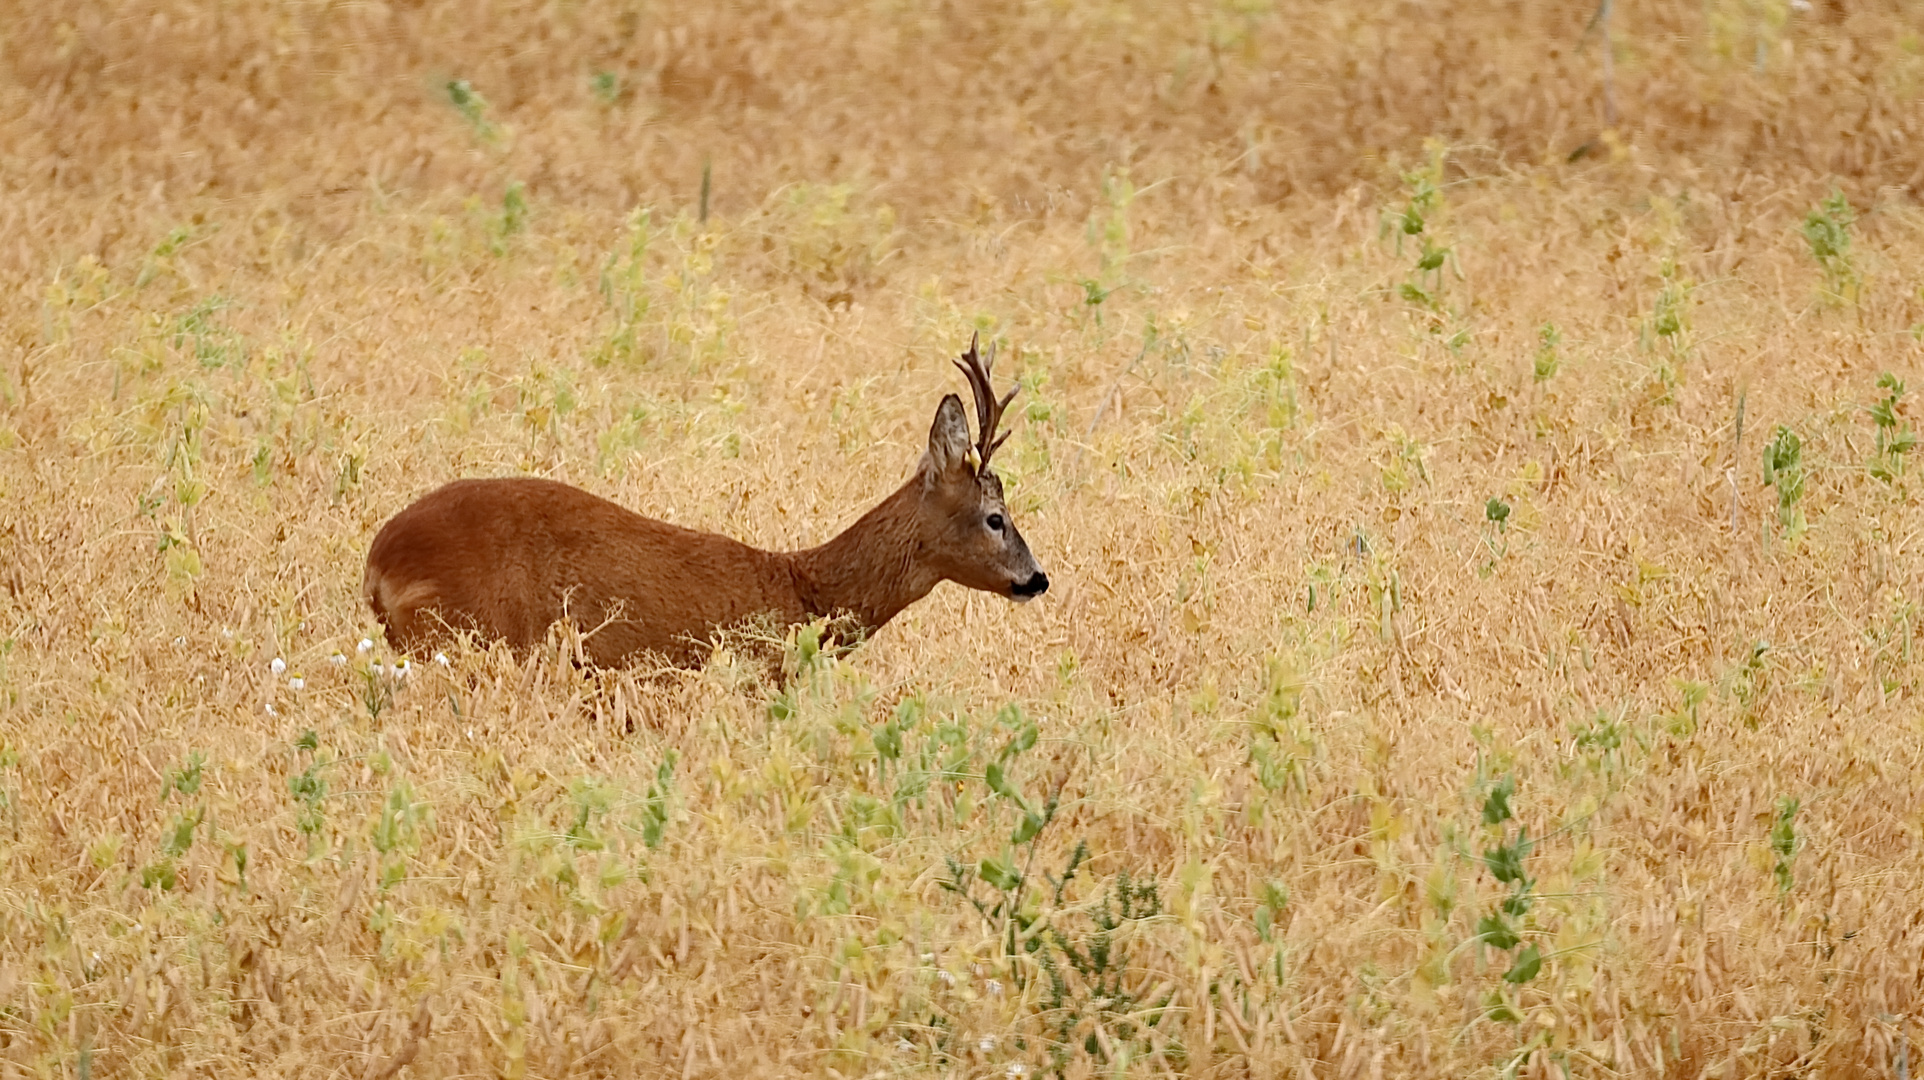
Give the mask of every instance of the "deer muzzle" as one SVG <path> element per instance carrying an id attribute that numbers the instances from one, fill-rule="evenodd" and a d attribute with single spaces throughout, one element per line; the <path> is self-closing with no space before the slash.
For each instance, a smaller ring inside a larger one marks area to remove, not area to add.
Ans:
<path id="1" fill-rule="evenodd" d="M 1026 602 L 1047 591 L 1049 584 L 1047 574 L 1038 569 L 1029 579 L 1011 586 L 1011 598 L 1018 603 Z"/>

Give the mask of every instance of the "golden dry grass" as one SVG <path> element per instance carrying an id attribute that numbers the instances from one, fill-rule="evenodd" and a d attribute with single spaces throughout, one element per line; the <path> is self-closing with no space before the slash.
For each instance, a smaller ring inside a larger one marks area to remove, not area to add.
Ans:
<path id="1" fill-rule="evenodd" d="M 1901 1076 L 1914 1065 L 1924 1011 L 1924 765 L 1918 709 L 1919 463 L 1879 449 L 1879 373 L 1916 377 L 1924 309 L 1924 53 L 1911 4 L 1624 1 L 1609 26 L 1617 124 L 1608 128 L 1588 4 L 774 4 L 683 13 L 634 3 L 14 3 L 0 26 L 0 1076 L 1411 1076 Z M 1026 388 L 1003 468 L 1018 520 L 1058 585 L 1026 609 L 945 587 L 847 656 L 791 645 L 785 694 L 731 660 L 663 679 L 476 652 L 388 680 L 357 585 L 372 531 L 409 500 L 453 475 L 541 472 L 657 515 L 774 547 L 814 544 L 900 482 L 971 328 L 998 334 Z M 1833 186 L 1856 205 L 1849 278 L 1826 280 L 1799 230 Z M 1798 465 L 1769 486 L 1761 462 L 1781 425 L 1802 439 Z M 1441 184 L 1420 236 L 1396 233 L 1422 176 Z M 1523 902 L 1504 914 L 1503 851 L 1522 855 Z M 995 885 L 1023 872 L 1014 949 Z M 1425 240 L 1450 252 L 1434 275 L 1416 268 Z"/>

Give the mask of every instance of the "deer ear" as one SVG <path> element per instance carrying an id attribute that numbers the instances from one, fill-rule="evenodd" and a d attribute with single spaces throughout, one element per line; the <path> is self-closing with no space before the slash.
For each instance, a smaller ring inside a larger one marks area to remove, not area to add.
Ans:
<path id="1" fill-rule="evenodd" d="M 973 470 L 969 457 L 971 446 L 967 418 L 958 395 L 950 394 L 945 396 L 938 407 L 929 435 L 928 458 L 932 477 L 948 475 L 955 469 Z"/>

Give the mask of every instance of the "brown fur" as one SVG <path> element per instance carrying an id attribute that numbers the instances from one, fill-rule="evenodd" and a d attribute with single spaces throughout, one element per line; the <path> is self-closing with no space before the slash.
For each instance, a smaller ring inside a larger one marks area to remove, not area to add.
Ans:
<path id="1" fill-rule="evenodd" d="M 369 550 L 364 595 L 396 647 L 420 655 L 453 631 L 468 630 L 525 652 L 544 638 L 550 625 L 564 619 L 583 630 L 588 657 L 598 665 L 620 665 L 650 654 L 684 666 L 701 663 L 716 631 L 764 619 L 788 626 L 820 617 L 848 616 L 859 630 L 874 631 L 945 580 L 1023 600 L 1047 589 L 1047 580 L 1011 521 L 997 476 L 969 459 L 968 425 L 958 398 L 949 394 L 938 408 L 927 453 L 913 478 L 838 536 L 815 549 L 767 552 L 717 534 L 694 531 L 649 518 L 564 483 L 534 478 L 469 479 L 447 484 L 410 505 L 383 526 Z M 1001 533 L 990 527 L 992 514 L 1005 520 Z"/>

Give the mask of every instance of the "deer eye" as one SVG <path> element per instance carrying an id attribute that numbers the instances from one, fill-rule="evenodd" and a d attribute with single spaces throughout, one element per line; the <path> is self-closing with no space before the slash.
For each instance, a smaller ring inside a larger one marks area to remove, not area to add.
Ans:
<path id="1" fill-rule="evenodd" d="M 998 513 L 992 513 L 986 517 L 985 522 L 986 526 L 993 531 L 1000 533 L 1004 531 L 1006 522 L 1002 514 Z"/>

